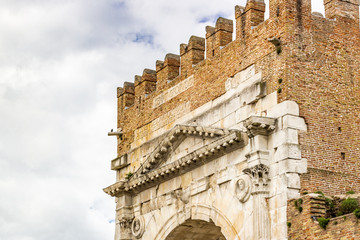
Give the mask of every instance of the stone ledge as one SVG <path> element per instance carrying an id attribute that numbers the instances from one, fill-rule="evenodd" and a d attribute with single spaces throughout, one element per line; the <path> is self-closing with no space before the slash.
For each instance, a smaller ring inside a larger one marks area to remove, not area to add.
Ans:
<path id="1" fill-rule="evenodd" d="M 111 170 L 119 170 L 128 166 L 129 164 L 127 160 L 129 155 L 125 154 L 121 156 L 112 160 L 111 163 Z"/>

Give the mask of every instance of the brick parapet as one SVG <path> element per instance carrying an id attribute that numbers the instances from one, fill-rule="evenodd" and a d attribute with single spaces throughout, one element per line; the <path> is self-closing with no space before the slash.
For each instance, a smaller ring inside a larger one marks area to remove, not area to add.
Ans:
<path id="1" fill-rule="evenodd" d="M 200 37 L 195 36 L 191 36 L 188 42 L 188 44 L 180 44 L 180 54 L 181 58 L 180 63 L 180 75 L 183 79 L 193 74 L 195 65 L 204 60 L 205 56 L 205 39 Z"/>
<path id="2" fill-rule="evenodd" d="M 334 20 L 311 15 L 310 0 L 302 1 L 271 0 L 270 5 L 270 18 L 263 22 L 257 18 L 252 28 L 242 28 L 240 24 L 252 24 L 246 16 L 246 8 L 236 7 L 236 39 L 232 41 L 229 20 L 218 20 L 216 28 L 209 28 L 207 39 L 216 35 L 216 29 L 221 30 L 226 35 L 218 35 L 224 42 L 214 40 L 217 45 L 205 44 L 205 38 L 191 37 L 188 44 L 180 45 L 180 66 L 179 75 L 175 76 L 177 64 L 173 64 L 174 69 L 165 71 L 166 60 L 156 62 L 156 77 L 157 81 L 156 90 L 144 94 L 141 102 L 134 100 L 134 93 L 121 94 L 124 90 L 118 89 L 118 128 L 122 128 L 124 133 L 123 139 L 118 145 L 118 156 L 130 151 L 130 146 L 134 140 L 134 130 L 146 125 L 181 105 L 187 103 L 190 111 L 195 109 L 225 93 L 224 81 L 254 63 L 257 71 L 261 70 L 263 79 L 267 84 L 267 93 L 278 91 L 278 102 L 289 100 L 296 101 L 300 106 L 300 115 L 305 118 L 309 129 L 307 134 L 300 134 L 300 144 L 304 159 L 308 158 L 309 172 L 301 178 L 303 190 L 321 190 L 329 194 L 341 192 L 347 186 L 360 187 L 359 171 L 360 167 L 360 154 L 357 148 L 360 144 L 358 136 L 360 132 L 359 71 L 359 28 L 351 18 Z M 162 94 L 186 79 L 193 75 L 194 82 L 192 86 L 162 104 L 154 107 L 154 100 Z M 273 36 L 281 40 L 281 52 L 276 52 L 276 47 L 267 40 Z M 213 57 L 209 57 L 213 49 L 217 51 Z M 204 51 L 209 51 L 205 60 Z M 129 170 L 125 169 L 120 174 L 124 174 Z M 339 181 L 337 186 L 332 181 Z"/>

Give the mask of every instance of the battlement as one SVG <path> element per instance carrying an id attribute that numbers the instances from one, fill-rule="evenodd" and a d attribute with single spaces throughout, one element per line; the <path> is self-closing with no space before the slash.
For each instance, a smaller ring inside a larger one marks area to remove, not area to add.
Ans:
<path id="1" fill-rule="evenodd" d="M 180 44 L 179 54 L 166 54 L 165 59 L 156 61 L 155 70 L 144 69 L 142 76 L 135 76 L 134 83 L 125 82 L 123 87 L 118 89 L 118 127 L 125 124 L 124 118 L 131 118 L 131 109 L 143 105 L 141 112 L 152 108 L 154 99 L 168 89 L 191 76 L 194 75 L 195 79 L 194 85 L 204 86 L 218 77 L 220 82 L 225 80 L 268 54 L 272 54 L 281 58 L 282 47 L 288 50 L 293 44 L 296 36 L 299 40 L 299 50 L 307 44 L 302 39 L 310 38 L 309 34 L 314 25 L 321 29 L 344 23 L 349 24 L 342 31 L 358 31 L 359 13 L 359 0 L 324 0 L 326 19 L 317 14 L 311 14 L 311 0 L 270 0 L 270 17 L 265 22 L 265 4 L 263 0 L 248 0 L 246 6 L 235 6 L 235 28 L 233 21 L 222 17 L 218 18 L 214 26 L 207 26 L 205 37 L 191 36 L 187 44 Z M 208 94 L 204 101 L 225 93 L 225 87 L 220 87 L 211 92 L 210 88 L 203 89 L 203 92 Z M 150 115 L 134 126 L 129 127 L 129 131 L 153 120 L 154 116 Z M 267 39 L 280 39 L 279 44 L 275 47 Z M 273 90 L 277 88 L 276 83 L 268 83 L 269 89 Z M 205 73 L 210 74 L 205 81 L 202 76 Z M 288 90 L 284 87 L 282 95 L 286 95 Z M 157 112 L 157 108 L 152 110 L 158 114 L 162 115 L 161 111 Z M 232 34 L 235 29 L 236 36 L 234 40 Z M 281 75 L 282 70 L 277 73 L 271 76 Z M 197 102 L 197 106 L 203 104 L 202 100 Z M 128 112 L 129 116 L 125 116 L 124 112 Z M 220 66 L 222 64 L 227 66 Z"/>
<path id="2" fill-rule="evenodd" d="M 292 100 L 299 103 L 303 116 L 314 126 L 320 125 L 325 127 L 342 124 L 345 120 L 331 120 L 315 113 L 315 107 L 326 116 L 338 111 L 330 109 L 337 108 L 343 109 L 339 116 L 346 116 L 348 111 L 341 107 L 340 103 L 356 102 L 355 91 L 359 77 L 357 70 L 359 50 L 359 4 L 357 0 L 324 0 L 325 10 L 325 17 L 318 13 L 311 13 L 311 0 L 269 0 L 269 18 L 265 20 L 265 4 L 263 0 L 248 0 L 246 6 L 235 6 L 235 21 L 220 17 L 213 26 L 206 26 L 204 37 L 191 36 L 187 43 L 180 44 L 178 54 L 168 53 L 163 59 L 155 62 L 155 70 L 145 69 L 141 75 L 136 75 L 133 83 L 127 82 L 117 90 L 118 104 L 118 128 L 122 128 L 122 139 L 118 141 L 118 158 L 151 139 L 150 133 L 162 129 L 172 129 L 175 120 L 218 98 L 234 88 L 225 85 L 230 82 L 240 86 L 248 73 L 251 77 L 260 73 L 264 95 L 274 94 L 277 102 Z M 323 149 L 314 150 L 314 137 L 319 141 L 326 141 L 318 138 L 325 133 L 316 128 L 309 138 L 304 138 L 304 155 L 313 160 L 314 164 L 310 164 L 314 169 L 327 167 L 324 156 L 320 157 L 314 156 L 314 152 L 327 152 Z M 323 148 L 332 149 L 331 158 L 342 160 L 339 151 L 354 160 L 354 154 L 346 151 L 348 139 L 342 137 L 334 138 L 326 136 L 328 142 Z M 313 191 L 312 177 L 321 175 L 317 173 L 304 178 L 303 187 Z M 118 170 L 118 178 L 123 177 L 130 168 Z M 347 118 L 352 128 L 356 128 L 356 118 Z M 333 175 L 335 181 L 341 182 L 343 187 L 348 183 L 337 176 Z M 339 163 L 332 169 L 343 169 Z M 324 108 L 332 103 L 337 107 Z M 250 102 L 256 105 L 257 97 Z M 339 92 L 346 101 L 339 98 Z M 322 189 L 330 189 L 324 185 Z M 265 117 L 267 112 L 261 112 Z M 129 159 L 130 162 L 139 160 Z M 244 104 L 251 103 L 244 100 Z M 345 170 L 351 173 L 350 168 Z"/>
<path id="3" fill-rule="evenodd" d="M 160 90 L 165 88 L 168 82 L 169 82 L 175 78 L 179 75 L 180 61 L 180 57 L 179 55 L 171 54 L 167 54 L 165 57 L 164 61 L 156 61 L 156 68 L 157 86 L 157 90 Z"/>
<path id="4" fill-rule="evenodd" d="M 206 56 L 207 58 L 211 58 L 220 54 L 221 49 L 232 41 L 233 25 L 233 21 L 231 20 L 220 17 L 216 22 L 216 23 L 215 27 L 207 26 L 206 29 Z"/>
<path id="5" fill-rule="evenodd" d="M 164 61 L 156 61 L 156 71 L 144 70 L 142 77 L 135 76 L 135 97 L 132 97 L 128 90 L 126 95 L 120 93 L 123 104 L 118 107 L 129 108 L 133 105 L 135 100 L 144 99 L 150 94 L 161 91 L 170 87 L 169 83 L 175 79 L 184 79 L 193 74 L 195 66 L 204 60 L 210 60 L 221 55 L 226 52 L 221 50 L 226 46 L 233 42 L 233 35 L 234 28 L 232 20 L 219 17 L 214 27 L 210 26 L 206 26 L 206 31 L 205 38 L 195 36 L 191 36 L 187 44 L 180 44 L 180 55 L 172 54 L 166 54 Z M 311 0 L 306 0 L 300 1 L 270 0 L 270 18 L 266 21 L 268 26 L 261 28 L 267 31 L 269 36 L 281 35 L 281 30 L 287 25 L 291 25 L 291 22 L 285 22 L 284 20 L 293 18 L 294 24 L 289 27 L 294 27 L 297 21 L 303 28 L 303 22 L 308 21 L 312 17 L 321 17 L 317 14 L 311 15 Z M 236 36 L 235 41 L 240 41 L 244 48 L 256 44 L 248 40 L 254 37 L 253 29 L 264 23 L 265 9 L 265 4 L 263 0 L 248 0 L 246 6 L 235 6 L 235 14 L 236 24 L 235 28 Z M 326 18 L 340 21 L 359 22 L 359 0 L 324 0 L 325 12 Z M 123 86 L 129 88 L 129 82 Z"/>
<path id="6" fill-rule="evenodd" d="M 116 171 L 116 183 L 106 188 L 105 192 L 116 198 L 116 239 L 167 239 L 176 235 L 176 240 L 184 236 L 168 226 L 177 226 L 171 219 L 180 224 L 187 217 L 193 221 L 213 222 L 220 230 L 216 236 L 202 235 L 203 239 L 280 239 L 297 238 L 338 239 L 359 236 L 359 225 L 353 214 L 332 218 L 333 210 L 340 206 L 334 197 L 332 209 L 326 196 L 357 192 L 360 187 L 360 151 L 356 146 L 360 146 L 360 73 L 359 69 L 360 59 L 359 2 L 354 0 L 324 0 L 325 15 L 311 12 L 311 0 L 270 0 L 269 17 L 266 21 L 264 0 L 248 0 L 245 7 L 235 6 L 235 21 L 219 17 L 214 26 L 207 26 L 205 37 L 191 36 L 187 44 L 180 44 L 180 54 L 166 54 L 163 60 L 156 60 L 155 70 L 144 69 L 142 75 L 136 75 L 133 83 L 127 82 L 117 90 L 118 104 L 118 130 L 109 134 L 118 138 L 117 156 L 112 162 L 111 168 Z M 320 228 L 320 222 L 331 215 L 331 219 L 326 231 Z M 321 194 L 304 194 L 321 190 Z M 155 229 L 169 229 L 165 233 Z M 199 205 L 208 207 L 200 210 Z"/>
<path id="7" fill-rule="evenodd" d="M 335 19 L 340 18 L 344 20 L 350 20 L 355 21 L 359 24 L 359 0 L 324 0 L 325 10 L 325 16 L 330 19 Z"/>

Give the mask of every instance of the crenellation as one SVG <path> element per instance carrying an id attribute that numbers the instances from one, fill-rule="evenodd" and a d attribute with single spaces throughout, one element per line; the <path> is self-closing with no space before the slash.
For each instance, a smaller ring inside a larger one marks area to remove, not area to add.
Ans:
<path id="1" fill-rule="evenodd" d="M 118 87 L 117 90 L 117 98 L 119 98 L 122 94 L 123 92 L 123 88 L 122 87 Z"/>
<path id="2" fill-rule="evenodd" d="M 233 25 L 233 21 L 225 18 L 219 17 L 216 22 L 216 23 L 215 27 L 207 26 L 206 29 L 206 58 L 211 58 L 215 56 L 219 55 L 221 48 L 225 46 L 232 41 Z"/>
<path id="3" fill-rule="evenodd" d="M 205 51 L 205 39 L 201 37 L 195 36 L 194 35 L 190 37 L 188 44 L 188 49 L 186 50 L 190 50 L 193 49 L 198 50 Z"/>
<path id="4" fill-rule="evenodd" d="M 244 28 L 246 33 L 247 33 L 252 29 L 257 26 L 264 21 L 265 15 L 265 4 L 263 0 L 248 0 L 247 4 L 246 5 L 245 10 L 243 14 L 245 15 L 245 24 Z"/>
<path id="5" fill-rule="evenodd" d="M 135 87 L 140 84 L 142 80 L 142 76 L 136 75 L 134 77 L 134 83 Z"/>
<path id="6" fill-rule="evenodd" d="M 245 18 L 243 14 L 245 11 L 245 7 L 237 5 L 235 7 L 235 11 L 236 29 L 236 39 L 244 39 L 245 37 Z"/>
<path id="7" fill-rule="evenodd" d="M 134 83 L 128 82 L 124 82 L 123 87 L 120 94 L 121 102 L 122 102 L 121 107 L 122 109 L 126 109 L 134 105 L 135 95 L 135 87 Z"/>
<path id="8" fill-rule="evenodd" d="M 193 74 L 194 70 L 193 71 L 193 66 L 204 60 L 205 43 L 205 39 L 197 36 L 191 36 L 188 42 L 188 44 L 181 44 L 180 47 L 180 52 L 181 58 L 180 63 L 181 75 L 182 79 L 184 79 Z"/>
<path id="9" fill-rule="evenodd" d="M 135 98 L 135 102 L 140 102 L 145 99 L 146 96 L 156 90 L 156 83 L 157 79 L 156 75 L 156 71 L 149 69 L 144 69 L 142 77 L 137 75 L 135 77 L 134 86 Z"/>
<path id="10" fill-rule="evenodd" d="M 324 0 L 325 12 L 326 19 L 327 18 L 332 19 L 341 19 L 346 20 L 355 21 L 358 26 L 359 22 L 359 0 Z"/>
<path id="11" fill-rule="evenodd" d="M 156 62 L 156 72 L 160 71 L 164 66 L 164 61 L 158 60 Z"/>
<path id="12" fill-rule="evenodd" d="M 123 91 L 124 89 L 123 93 L 126 94 L 126 93 L 130 94 L 134 94 L 134 83 L 130 82 L 124 82 L 123 87 Z"/>
<path id="13" fill-rule="evenodd" d="M 166 54 L 164 62 L 164 67 L 169 66 L 175 66 L 179 67 L 180 65 L 180 55 L 178 55 L 169 53 L 167 54 Z"/>
<path id="14" fill-rule="evenodd" d="M 310 20 L 311 16 L 311 0 L 269 0 L 269 8 L 270 10 L 269 15 L 271 19 L 277 19 L 283 23 L 281 24 L 284 24 L 286 20 L 287 21 L 291 20 L 296 22 L 298 27 L 301 27 L 301 23 L 302 24 L 312 23 L 307 21 L 309 21 Z M 284 26 L 286 25 L 281 25 Z"/>
<path id="15" fill-rule="evenodd" d="M 167 85 L 167 83 L 175 78 L 179 75 L 180 61 L 180 57 L 179 55 L 171 54 L 167 54 L 165 57 L 164 61 L 158 61 L 156 62 L 157 86 L 157 90 L 161 90 L 165 88 Z"/>
<path id="16" fill-rule="evenodd" d="M 118 128 L 120 125 L 119 126 L 123 113 L 124 109 L 123 104 L 123 96 L 122 98 L 124 90 L 122 87 L 118 87 L 117 90 L 117 116 Z"/>
<path id="17" fill-rule="evenodd" d="M 257 26 L 261 23 L 264 22 L 265 16 L 265 4 L 263 0 L 248 0 L 246 6 L 247 7 L 237 6 L 235 7 L 236 29 L 236 37 L 237 39 L 241 39 L 242 43 L 246 43 L 245 38 L 249 36 L 252 29 Z"/>
<path id="18" fill-rule="evenodd" d="M 151 69 L 144 69 L 142 77 L 141 76 L 141 81 L 143 82 L 147 81 L 152 82 L 156 82 L 157 78 L 156 77 L 156 71 Z"/>
<path id="19" fill-rule="evenodd" d="M 322 239 L 339 239 L 343 236 L 337 231 L 345 229 L 334 225 L 327 230 L 320 229 L 311 218 L 311 200 L 302 193 L 321 191 L 328 195 L 360 190 L 360 153 L 358 148 L 360 129 L 360 88 L 360 74 L 359 70 L 360 42 L 358 0 L 325 0 L 326 19 L 320 13 L 311 13 L 311 0 L 269 0 L 270 18 L 264 21 L 265 5 L 263 0 L 248 0 L 245 7 L 235 6 L 236 38 L 232 39 L 233 21 L 220 17 L 214 27 L 207 26 L 205 38 L 191 36 L 187 44 L 180 44 L 180 56 L 168 53 L 162 61 L 156 61 L 156 71 L 145 69 L 142 76 L 135 76 L 135 81 L 117 89 L 118 105 L 118 127 L 123 135 L 118 140 L 118 155 L 112 162 L 112 168 L 117 174 L 115 183 L 104 190 L 120 202 L 125 193 L 130 198 L 125 212 L 119 211 L 115 239 L 167 239 L 170 235 L 182 240 L 177 231 L 185 221 L 211 220 L 222 230 L 215 239 L 286 239 L 296 236 L 302 237 L 321 230 Z M 303 198 L 303 212 L 294 207 L 294 198 Z M 227 134 L 218 135 L 196 129 L 215 129 Z M 289 228 L 288 222 L 301 219 L 298 225 L 293 223 L 294 230 Z M 202 230 L 197 236 L 207 239 Z M 353 234 L 357 240 L 360 231 L 356 230 Z M 248 172 L 260 168 L 267 171 Z M 258 182 L 266 173 L 266 181 Z M 128 225 L 132 219 L 131 232 Z M 196 238 L 189 233 L 189 239 Z"/>

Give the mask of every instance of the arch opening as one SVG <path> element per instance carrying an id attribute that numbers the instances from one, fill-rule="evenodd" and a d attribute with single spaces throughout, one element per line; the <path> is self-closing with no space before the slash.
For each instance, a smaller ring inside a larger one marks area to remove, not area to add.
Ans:
<path id="1" fill-rule="evenodd" d="M 201 220 L 187 220 L 182 224 L 178 226 L 170 232 L 170 233 L 166 238 L 165 240 L 227 240 L 221 232 L 221 228 L 217 226 L 210 220 L 210 222 L 205 221 Z"/>

